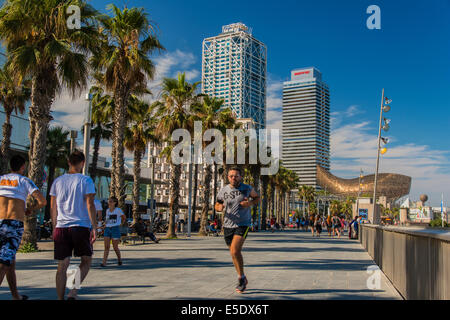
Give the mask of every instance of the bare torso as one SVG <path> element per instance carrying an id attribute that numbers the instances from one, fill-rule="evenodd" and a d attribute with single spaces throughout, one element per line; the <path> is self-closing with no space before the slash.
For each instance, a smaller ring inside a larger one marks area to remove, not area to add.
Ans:
<path id="1" fill-rule="evenodd" d="M 0 196 L 0 220 L 7 219 L 13 220 L 24 221 L 25 213 L 25 203 L 23 200 L 11 198 Z"/>

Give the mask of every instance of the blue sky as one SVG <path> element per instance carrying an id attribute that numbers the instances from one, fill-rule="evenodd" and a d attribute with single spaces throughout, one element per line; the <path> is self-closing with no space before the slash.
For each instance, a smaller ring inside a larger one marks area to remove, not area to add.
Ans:
<path id="1" fill-rule="evenodd" d="M 419 1 L 415 0 L 376 0 L 256 1 L 229 0 L 224 2 L 171 0 L 143 1 L 139 0 L 117 1 L 91 0 L 91 5 L 104 12 L 107 4 L 144 7 L 158 27 L 158 37 L 167 50 L 153 57 L 157 68 L 156 78 L 151 87 L 154 92 L 158 92 L 158 82 L 165 76 L 174 77 L 178 71 L 186 71 L 190 81 L 199 81 L 201 76 L 201 45 L 204 38 L 219 34 L 223 25 L 236 22 L 242 22 L 253 29 L 253 35 L 268 46 L 268 120 L 270 128 L 281 128 L 281 94 L 282 82 L 288 79 L 291 69 L 313 66 L 321 70 L 323 79 L 330 86 L 332 122 L 331 143 L 331 173 L 344 177 L 356 177 L 361 167 L 367 175 L 374 172 L 377 130 L 381 89 L 385 87 L 386 95 L 393 100 L 392 109 L 386 116 L 392 120 L 390 130 L 385 136 L 389 137 L 388 151 L 381 159 L 381 171 L 402 173 L 413 177 L 411 197 L 416 200 L 421 193 L 428 193 L 432 205 L 438 205 L 443 191 L 447 204 L 450 200 L 450 22 L 450 0 Z M 70 101 L 63 95 L 54 104 L 56 122 L 75 129 L 81 128 L 82 111 L 74 112 L 77 101 Z M 367 15 L 366 10 L 369 5 L 378 5 L 381 10 L 381 30 L 369 30 L 366 26 Z M 109 147 L 105 145 L 104 152 L 108 153 Z"/>
<path id="2" fill-rule="evenodd" d="M 202 39 L 219 34 L 223 25 L 240 21 L 252 28 L 255 37 L 266 44 L 268 49 L 268 120 L 270 128 L 281 128 L 281 83 L 288 79 L 291 69 L 314 66 L 322 72 L 324 81 L 330 86 L 332 121 L 331 146 L 332 159 L 331 172 L 347 178 L 357 176 L 361 167 L 367 175 L 375 170 L 376 141 L 381 89 L 385 87 L 386 95 L 392 99 L 392 109 L 386 116 L 392 120 L 390 130 L 385 136 L 389 137 L 388 153 L 381 158 L 381 171 L 402 173 L 413 177 L 411 197 L 417 199 L 420 193 L 428 193 L 432 204 L 438 206 L 441 192 L 450 195 L 450 141 L 449 137 L 450 111 L 450 0 L 416 1 L 412 0 L 380 1 L 353 0 L 341 1 L 324 0 L 314 1 L 245 1 L 229 0 L 225 2 L 205 1 L 114 1 L 115 5 L 139 6 L 147 8 L 150 17 L 158 26 L 160 39 L 167 51 L 155 59 L 160 70 L 160 76 L 175 76 L 178 71 L 187 71 L 192 82 L 200 80 Z M 381 10 L 381 30 L 368 30 L 366 8 L 371 5 L 378 5 Z M 103 10 L 110 1 L 91 1 L 96 8 Z"/>

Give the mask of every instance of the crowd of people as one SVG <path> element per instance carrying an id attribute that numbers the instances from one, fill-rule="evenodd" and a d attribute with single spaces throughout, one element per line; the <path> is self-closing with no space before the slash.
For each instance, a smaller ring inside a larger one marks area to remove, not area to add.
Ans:
<path id="1" fill-rule="evenodd" d="M 310 230 L 313 237 L 320 237 L 322 231 L 326 229 L 329 237 L 335 237 L 340 238 L 346 232 L 347 232 L 349 239 L 358 239 L 358 226 L 361 222 L 363 216 L 358 216 L 351 220 L 346 219 L 342 216 L 336 214 L 324 216 L 317 214 L 306 217 L 299 217 L 289 225 L 298 230 L 306 231 Z M 285 221 L 282 217 L 279 222 L 273 217 L 266 221 L 267 229 L 273 232 L 278 230 L 282 231 L 286 229 L 287 226 Z"/>

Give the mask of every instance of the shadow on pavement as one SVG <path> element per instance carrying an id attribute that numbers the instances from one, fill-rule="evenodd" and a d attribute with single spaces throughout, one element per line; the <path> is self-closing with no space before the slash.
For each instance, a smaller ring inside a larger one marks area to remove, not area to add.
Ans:
<path id="1" fill-rule="evenodd" d="M 373 261 L 369 260 L 363 260 L 359 261 L 351 260 L 342 260 L 320 259 L 314 259 L 316 260 L 300 261 L 264 261 L 267 263 L 261 264 L 246 264 L 246 267 L 251 268 L 259 267 L 260 268 L 272 268 L 291 269 L 308 270 L 323 270 L 346 271 L 366 271 L 368 266 L 373 265 Z"/>
<path id="2" fill-rule="evenodd" d="M 155 287 L 150 285 L 136 285 L 126 286 L 123 285 L 119 286 L 104 286 L 92 287 L 94 286 L 84 287 L 82 286 L 78 294 L 80 300 L 94 299 L 108 299 L 108 295 L 113 296 L 117 298 L 118 295 L 130 295 L 130 291 L 125 289 L 131 289 L 135 288 L 138 289 Z M 20 286 L 19 289 L 21 294 L 28 295 L 30 300 L 57 300 L 56 287 L 35 288 L 24 286 Z M 8 288 L 0 288 L 0 300 L 7 300 L 12 299 Z M 87 297 L 87 295 L 102 295 L 99 297 Z M 66 294 L 69 292 L 66 290 Z"/>

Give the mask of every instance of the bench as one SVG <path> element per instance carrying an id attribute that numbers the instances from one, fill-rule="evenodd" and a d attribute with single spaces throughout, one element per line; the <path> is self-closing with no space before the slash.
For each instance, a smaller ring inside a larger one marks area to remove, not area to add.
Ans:
<path id="1" fill-rule="evenodd" d="M 206 227 L 205 225 L 205 231 L 207 236 L 219 236 L 220 234 L 220 230 L 219 230 L 216 232 L 212 232 L 207 225 Z"/>
<path id="2" fill-rule="evenodd" d="M 142 240 L 142 243 L 145 244 L 145 237 L 139 235 L 135 233 L 127 233 L 127 234 L 121 237 L 121 243 L 124 244 L 130 241 L 132 241 L 133 245 L 134 245 L 136 241 L 141 240 Z"/>

